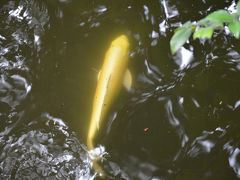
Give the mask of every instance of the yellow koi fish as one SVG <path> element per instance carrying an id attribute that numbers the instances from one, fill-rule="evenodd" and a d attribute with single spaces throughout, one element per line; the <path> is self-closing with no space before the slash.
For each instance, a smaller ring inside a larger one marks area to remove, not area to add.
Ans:
<path id="1" fill-rule="evenodd" d="M 129 43 L 128 39 L 125 35 L 121 35 L 112 41 L 111 45 L 106 54 L 104 60 L 103 65 L 98 77 L 98 81 L 96 90 L 93 103 L 93 107 L 87 139 L 87 145 L 89 150 L 93 149 L 95 145 L 94 143 L 94 139 L 98 131 L 100 126 L 106 118 L 106 116 L 110 108 L 120 91 L 122 83 L 123 82 L 125 86 L 129 89 L 130 88 L 132 79 L 130 73 L 126 70 L 128 62 L 129 48 Z"/>

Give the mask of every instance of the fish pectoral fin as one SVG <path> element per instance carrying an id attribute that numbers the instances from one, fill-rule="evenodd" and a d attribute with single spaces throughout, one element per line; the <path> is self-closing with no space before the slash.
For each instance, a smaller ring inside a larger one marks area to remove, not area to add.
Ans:
<path id="1" fill-rule="evenodd" d="M 97 130 L 101 129 L 99 128 L 100 126 L 98 121 L 96 125 L 97 129 Z"/>
<path id="2" fill-rule="evenodd" d="M 124 75 L 123 82 L 124 87 L 128 90 L 126 91 L 130 91 L 132 86 L 132 76 L 129 70 L 127 69 Z"/>
<path id="3" fill-rule="evenodd" d="M 98 73 L 98 76 L 97 77 L 99 81 L 101 74 L 101 69 Z"/>

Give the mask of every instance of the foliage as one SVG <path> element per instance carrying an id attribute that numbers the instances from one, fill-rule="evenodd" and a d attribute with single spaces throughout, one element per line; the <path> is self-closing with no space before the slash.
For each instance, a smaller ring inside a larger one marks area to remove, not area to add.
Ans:
<path id="1" fill-rule="evenodd" d="M 170 41 L 170 46 L 172 54 L 174 54 L 188 41 L 192 34 L 193 34 L 193 39 L 211 39 L 215 30 L 224 30 L 225 27 L 227 27 L 229 31 L 235 38 L 239 39 L 240 37 L 240 0 L 237 4 L 236 9 L 236 13 L 230 13 L 226 10 L 218 10 L 211 13 L 202 19 L 196 22 L 191 22 L 189 21 L 184 24 L 180 27 L 176 29 Z"/>

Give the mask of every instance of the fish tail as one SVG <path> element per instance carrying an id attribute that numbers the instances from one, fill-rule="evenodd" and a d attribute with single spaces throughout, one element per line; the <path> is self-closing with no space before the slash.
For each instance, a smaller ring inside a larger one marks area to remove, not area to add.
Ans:
<path id="1" fill-rule="evenodd" d="M 94 147 L 93 139 L 90 137 L 88 137 L 87 142 L 87 144 L 88 150 L 92 150 Z"/>

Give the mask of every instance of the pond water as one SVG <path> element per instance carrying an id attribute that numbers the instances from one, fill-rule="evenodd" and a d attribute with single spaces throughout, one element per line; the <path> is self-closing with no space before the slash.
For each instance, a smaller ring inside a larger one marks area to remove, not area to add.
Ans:
<path id="1" fill-rule="evenodd" d="M 133 76 L 133 86 L 131 92 L 122 89 L 120 95 L 108 115 L 107 122 L 102 128 L 97 141 L 104 149 L 101 165 L 107 174 L 102 179 L 201 179 L 235 179 L 240 178 L 240 67 L 239 41 L 224 32 L 217 32 L 211 41 L 190 40 L 174 57 L 170 54 L 169 42 L 175 29 L 188 20 L 195 21 L 215 10 L 225 8 L 231 11 L 235 8 L 236 1 L 198 0 L 181 1 L 173 0 L 124 0 L 120 1 L 92 0 L 41 0 L 1 0 L 0 5 L 0 173 L 1 179 L 101 179 L 91 166 L 92 162 L 86 146 L 86 138 L 92 107 L 93 96 L 96 88 L 98 71 L 101 67 L 105 53 L 111 41 L 120 34 L 128 35 L 131 47 L 129 68 Z"/>

